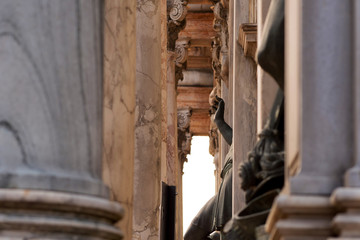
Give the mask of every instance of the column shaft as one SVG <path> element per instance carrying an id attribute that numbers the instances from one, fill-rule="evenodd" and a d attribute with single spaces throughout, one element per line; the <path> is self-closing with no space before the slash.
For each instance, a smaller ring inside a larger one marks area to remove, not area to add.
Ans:
<path id="1" fill-rule="evenodd" d="M 5 0 L 0 2 L 0 86 L 0 213 L 0 235 L 2 239 L 89 239 L 93 240 L 112 239 L 121 239 L 121 231 L 111 225 L 122 216 L 123 211 L 119 204 L 107 200 L 108 191 L 101 179 L 102 132 L 103 62 L 102 26 L 103 22 L 103 3 L 99 0 L 88 1 L 84 0 L 75 1 Z"/>

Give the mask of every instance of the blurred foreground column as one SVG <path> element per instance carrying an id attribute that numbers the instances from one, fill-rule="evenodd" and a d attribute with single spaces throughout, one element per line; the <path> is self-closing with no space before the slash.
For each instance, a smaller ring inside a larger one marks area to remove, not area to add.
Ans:
<path id="1" fill-rule="evenodd" d="M 342 186 L 344 172 L 352 165 L 353 157 L 353 107 L 352 26 L 352 0 L 341 1 L 321 0 L 295 0 L 285 2 L 285 13 L 286 19 L 285 28 L 285 84 L 286 158 L 286 179 L 284 192 L 277 199 L 267 222 L 267 230 L 271 232 L 271 239 L 326 239 L 333 234 L 331 223 L 334 213 L 334 208 L 330 201 L 330 196 L 335 188 Z"/>
<path id="2" fill-rule="evenodd" d="M 102 131 L 102 86 L 103 70 L 102 60 L 103 56 L 102 45 L 102 1 L 72 0 L 58 1 L 20 0 L 2 0 L 0 4 L 0 162 L 0 238 L 34 239 L 121 239 L 121 231 L 111 225 L 120 219 L 123 211 L 119 204 L 108 201 L 108 191 L 101 179 Z"/>
<path id="3" fill-rule="evenodd" d="M 360 1 L 353 1 L 353 25 L 354 55 L 353 72 L 354 76 L 353 86 L 354 102 L 353 106 L 354 116 L 354 124 L 349 126 L 354 130 L 354 158 L 354 166 L 348 170 L 344 176 L 345 186 L 335 190 L 332 196 L 332 202 L 337 208 L 341 210 L 339 214 L 337 214 L 333 221 L 333 225 L 337 234 L 340 236 L 336 239 L 360 239 L 360 228 L 359 230 L 360 222 Z"/>

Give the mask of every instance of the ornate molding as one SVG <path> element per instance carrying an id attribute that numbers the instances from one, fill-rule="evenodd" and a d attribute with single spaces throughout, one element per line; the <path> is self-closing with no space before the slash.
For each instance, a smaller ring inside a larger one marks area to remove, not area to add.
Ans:
<path id="1" fill-rule="evenodd" d="M 186 108 L 184 109 L 178 109 L 178 114 L 177 112 L 178 120 L 178 154 L 179 160 L 183 163 L 187 161 L 187 155 L 190 154 L 191 150 L 191 143 L 192 135 L 190 132 L 190 122 L 192 113 L 192 109 L 190 108 Z"/>
<path id="2" fill-rule="evenodd" d="M 170 10 L 168 13 L 168 44 L 167 46 L 168 50 L 173 51 L 175 50 L 175 44 L 178 37 L 179 32 L 185 28 L 186 24 L 187 7 L 188 1 L 186 0 L 174 0 L 167 3 L 168 7 Z"/>
<path id="3" fill-rule="evenodd" d="M 257 24 L 254 24 L 249 23 L 245 24 L 241 24 L 239 30 L 238 42 L 243 47 L 245 56 L 253 58 L 255 61 L 255 57 L 257 48 Z"/>

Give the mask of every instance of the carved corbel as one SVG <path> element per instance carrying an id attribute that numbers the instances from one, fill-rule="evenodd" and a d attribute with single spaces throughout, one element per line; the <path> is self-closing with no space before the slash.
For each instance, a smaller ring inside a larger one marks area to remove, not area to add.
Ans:
<path id="1" fill-rule="evenodd" d="M 170 9 L 169 13 L 168 14 L 168 47 L 167 45 L 168 50 L 173 51 L 175 50 L 175 44 L 178 37 L 179 32 L 184 29 L 186 25 L 187 5 L 188 4 L 187 0 L 175 0 L 173 1 L 168 1 L 168 9 Z"/>
<path id="2" fill-rule="evenodd" d="M 179 160 L 180 160 L 182 164 L 187 161 L 187 155 L 190 154 L 191 150 L 191 143 L 192 135 L 190 132 L 190 123 L 192 112 L 191 108 L 186 108 L 184 109 L 178 109 L 178 114 L 177 112 L 178 118 L 178 152 Z"/>
<path id="3" fill-rule="evenodd" d="M 182 70 L 186 68 L 186 64 L 188 57 L 188 49 L 190 45 L 190 39 L 188 38 L 183 38 L 185 39 L 177 40 L 176 42 L 175 53 L 176 57 L 175 62 L 175 73 L 176 85 L 181 80 L 182 82 L 183 78 L 183 75 Z"/>

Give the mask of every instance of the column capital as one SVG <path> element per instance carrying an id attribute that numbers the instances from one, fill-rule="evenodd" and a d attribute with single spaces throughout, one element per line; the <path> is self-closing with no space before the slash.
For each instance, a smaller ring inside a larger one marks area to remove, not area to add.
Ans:
<path id="1" fill-rule="evenodd" d="M 167 5 L 169 10 L 168 13 L 168 42 L 167 46 L 168 50 L 173 51 L 175 50 L 175 45 L 178 38 L 178 36 L 179 32 L 185 28 L 186 24 L 187 6 L 188 2 L 185 0 L 175 0 L 173 1 L 168 1 Z"/>
<path id="2" fill-rule="evenodd" d="M 183 74 L 182 72 L 185 67 L 186 69 L 186 64 L 188 57 L 188 49 L 190 45 L 190 38 L 184 38 L 176 41 L 175 50 L 175 56 L 176 54 L 175 62 L 176 66 L 175 69 L 175 73 L 176 87 L 178 82 L 183 80 Z"/>

